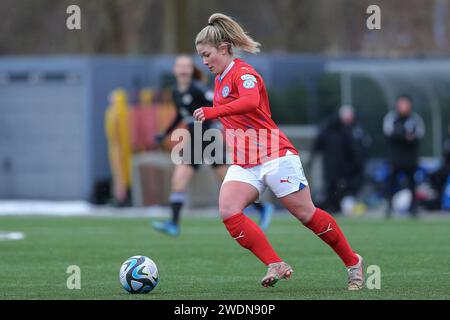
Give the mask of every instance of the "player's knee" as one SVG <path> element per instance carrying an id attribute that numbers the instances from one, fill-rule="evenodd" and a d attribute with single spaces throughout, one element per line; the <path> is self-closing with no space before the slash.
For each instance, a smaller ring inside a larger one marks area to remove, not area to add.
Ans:
<path id="1" fill-rule="evenodd" d="M 229 218 L 234 215 L 241 212 L 244 208 L 243 206 L 238 203 L 229 201 L 219 201 L 219 210 L 222 220 Z"/>
<path id="2" fill-rule="evenodd" d="M 304 224 L 310 221 L 316 209 L 314 205 L 312 203 L 310 204 L 300 204 L 296 206 L 295 205 L 294 212 L 293 212 L 297 219 Z"/>

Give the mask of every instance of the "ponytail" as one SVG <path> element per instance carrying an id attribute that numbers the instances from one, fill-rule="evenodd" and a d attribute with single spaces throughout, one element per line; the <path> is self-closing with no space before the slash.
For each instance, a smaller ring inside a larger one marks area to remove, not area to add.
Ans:
<path id="1" fill-rule="evenodd" d="M 220 13 L 215 13 L 209 17 L 207 26 L 200 31 L 197 36 L 195 42 L 196 45 L 201 44 L 208 44 L 217 48 L 222 44 L 226 43 L 230 45 L 229 49 L 229 53 L 233 55 L 233 49 L 236 48 L 254 54 L 259 53 L 261 44 L 253 40 L 242 28 L 238 23 L 228 16 Z"/>

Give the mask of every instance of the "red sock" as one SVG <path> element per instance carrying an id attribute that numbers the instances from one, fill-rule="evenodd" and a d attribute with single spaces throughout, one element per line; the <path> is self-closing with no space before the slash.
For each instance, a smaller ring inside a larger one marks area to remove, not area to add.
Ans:
<path id="1" fill-rule="evenodd" d="M 238 213 L 223 221 L 231 236 L 243 247 L 249 250 L 261 260 L 264 264 L 269 265 L 269 264 L 282 261 L 276 253 L 263 232 L 256 223 L 242 213 Z"/>
<path id="2" fill-rule="evenodd" d="M 352 250 L 347 240 L 338 225 L 335 219 L 329 214 L 321 209 L 317 208 L 311 219 L 305 226 L 311 230 L 333 249 L 339 256 L 344 263 L 346 267 L 356 265 L 359 260 L 356 254 Z"/>

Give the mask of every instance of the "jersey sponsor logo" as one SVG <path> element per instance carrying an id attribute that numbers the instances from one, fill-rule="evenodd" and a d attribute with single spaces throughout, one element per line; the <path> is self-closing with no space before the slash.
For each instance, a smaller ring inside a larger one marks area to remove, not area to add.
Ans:
<path id="1" fill-rule="evenodd" d="M 225 86 L 224 88 L 223 86 L 222 93 L 223 98 L 225 98 L 229 95 L 230 91 L 230 88 L 227 86 Z"/>
<path id="2" fill-rule="evenodd" d="M 183 104 L 188 105 L 190 105 L 193 100 L 193 98 L 191 94 L 185 94 L 184 96 L 183 94 L 182 100 Z"/>
<path id="3" fill-rule="evenodd" d="M 242 75 L 241 78 L 243 81 L 247 80 L 251 80 L 257 82 L 257 81 L 254 75 L 250 74 L 244 74 L 246 75 Z"/>
<path id="4" fill-rule="evenodd" d="M 250 80 L 245 80 L 243 84 L 243 87 L 247 89 L 251 89 L 255 87 L 255 85 L 256 81 Z"/>

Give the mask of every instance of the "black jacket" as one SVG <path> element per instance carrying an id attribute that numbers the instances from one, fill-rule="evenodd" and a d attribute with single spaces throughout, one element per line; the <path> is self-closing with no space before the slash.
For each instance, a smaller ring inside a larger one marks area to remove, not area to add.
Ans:
<path id="1" fill-rule="evenodd" d="M 387 138 L 389 148 L 388 153 L 388 160 L 391 165 L 399 167 L 413 167 L 417 166 L 418 159 L 419 141 L 425 134 L 425 128 L 422 118 L 417 113 L 413 112 L 408 116 L 402 117 L 395 111 L 390 111 L 385 117 L 383 123 L 383 131 Z"/>
<path id="2" fill-rule="evenodd" d="M 342 177 L 347 177 L 356 174 L 362 174 L 367 151 L 370 144 L 370 139 L 359 125 L 355 124 L 351 125 L 344 125 L 337 116 L 328 120 L 322 127 L 313 147 L 313 153 L 321 152 L 323 156 L 324 171 L 326 179 L 336 179 Z"/>
<path id="3" fill-rule="evenodd" d="M 198 108 L 206 106 L 212 106 L 213 100 L 213 93 L 207 86 L 200 82 L 194 80 L 185 92 L 180 92 L 177 87 L 173 87 L 173 99 L 176 109 L 176 117 L 165 131 L 164 135 L 166 136 L 170 134 L 180 123 L 182 121 L 189 126 L 193 126 L 194 123 L 193 112 Z M 203 127 L 208 127 L 211 125 L 211 121 L 206 121 L 203 125 Z"/>

